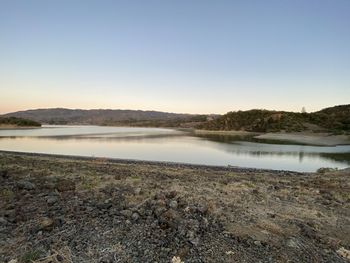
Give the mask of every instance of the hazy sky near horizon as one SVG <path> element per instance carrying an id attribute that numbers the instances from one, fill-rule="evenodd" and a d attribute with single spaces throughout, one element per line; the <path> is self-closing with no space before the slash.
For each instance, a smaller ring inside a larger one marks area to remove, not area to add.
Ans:
<path id="1" fill-rule="evenodd" d="M 258 108 L 299 111 L 304 105 L 308 112 L 334 105 L 350 103 L 350 0 L 344 0 L 217 0 L 137 0 L 133 1 L 103 0 L 57 0 L 53 1 L 39 0 L 0 0 L 0 113 L 37 108 L 65 107 L 70 108 L 100 108 L 153 110 L 196 113 L 224 113 L 232 110 Z"/>

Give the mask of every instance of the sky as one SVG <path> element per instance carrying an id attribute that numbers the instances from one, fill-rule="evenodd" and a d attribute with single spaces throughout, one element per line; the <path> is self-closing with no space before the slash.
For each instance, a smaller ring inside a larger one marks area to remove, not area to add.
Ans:
<path id="1" fill-rule="evenodd" d="M 91 109 L 96 108 L 153 110 L 172 112 L 203 113 L 224 113 L 237 110 L 247 110 L 253 108 L 298 111 L 305 107 L 308 112 L 315 111 L 330 106 L 350 103 L 350 0 L 219 0 L 94 0 L 0 0 L 0 113 L 29 109 L 58 107 Z"/>

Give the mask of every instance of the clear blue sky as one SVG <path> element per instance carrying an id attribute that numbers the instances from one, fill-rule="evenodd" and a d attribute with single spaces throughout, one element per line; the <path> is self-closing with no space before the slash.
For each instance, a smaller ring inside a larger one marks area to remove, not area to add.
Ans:
<path id="1" fill-rule="evenodd" d="M 23 109 L 48 107 L 138 109 L 198 113 L 224 113 L 231 110 L 259 108 L 300 111 L 304 105 L 308 112 L 337 104 L 350 103 L 350 0 L 244 0 L 240 1 L 210 0 L 128 0 L 122 1 L 58 0 L 54 1 L 40 0 L 0 0 L 0 86 L 1 96 L 0 113 Z"/>

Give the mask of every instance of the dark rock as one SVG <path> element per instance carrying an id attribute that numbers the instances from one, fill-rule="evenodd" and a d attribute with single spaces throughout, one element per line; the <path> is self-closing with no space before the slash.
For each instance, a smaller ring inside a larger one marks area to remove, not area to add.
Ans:
<path id="1" fill-rule="evenodd" d="M 6 170 L 1 170 L 0 173 L 0 177 L 5 178 L 3 179 L 8 179 L 9 178 L 8 173 L 8 171 Z"/>
<path id="2" fill-rule="evenodd" d="M 160 216 L 160 222 L 161 226 L 165 227 L 169 227 L 174 228 L 178 225 L 180 218 L 180 216 L 176 210 L 170 209 L 169 209 Z"/>
<path id="3" fill-rule="evenodd" d="M 109 210 L 109 214 L 112 215 L 118 215 L 119 213 L 119 209 L 117 208 L 112 208 Z"/>
<path id="4" fill-rule="evenodd" d="M 18 182 L 17 183 L 17 187 L 20 189 L 29 190 L 33 190 L 35 189 L 35 185 L 32 183 L 28 181 L 22 180 Z"/>
<path id="5" fill-rule="evenodd" d="M 300 229 L 302 234 L 307 237 L 311 239 L 317 239 L 317 234 L 316 230 L 312 228 L 312 227 L 305 224 L 299 224 Z"/>
<path id="6" fill-rule="evenodd" d="M 161 192 L 162 193 L 157 193 L 155 197 L 156 200 L 165 200 L 166 198 L 165 194 Z"/>
<path id="7" fill-rule="evenodd" d="M 177 192 L 175 191 L 169 191 L 171 192 L 167 192 L 166 195 L 167 198 L 172 199 L 176 197 L 177 196 Z"/>
<path id="8" fill-rule="evenodd" d="M 111 263 L 115 262 L 114 256 L 113 253 L 110 253 L 102 257 L 99 261 L 99 263 Z"/>
<path id="9" fill-rule="evenodd" d="M 200 213 L 204 214 L 208 212 L 208 206 L 205 204 L 202 204 L 198 205 L 197 209 Z"/>
<path id="10" fill-rule="evenodd" d="M 58 181 L 55 185 L 55 188 L 60 192 L 71 191 L 75 190 L 75 183 L 73 181 L 69 180 L 62 180 Z"/>
<path id="11" fill-rule="evenodd" d="M 65 221 L 63 216 L 59 217 L 58 217 L 54 219 L 54 225 L 59 227 L 63 225 Z"/>
<path id="12" fill-rule="evenodd" d="M 6 225 L 7 224 L 7 220 L 3 217 L 0 217 L 0 225 Z"/>
<path id="13" fill-rule="evenodd" d="M 105 203 L 99 203 L 96 205 L 98 209 L 103 210 L 107 210 L 111 208 L 112 206 L 112 204 L 111 203 L 107 203 L 103 202 Z"/>
<path id="14" fill-rule="evenodd" d="M 164 207 L 157 207 L 154 211 L 154 215 L 155 213 L 156 217 L 160 217 L 166 210 L 166 208 Z"/>
<path id="15" fill-rule="evenodd" d="M 185 257 L 189 254 L 190 250 L 188 246 L 184 246 L 186 247 L 182 247 L 178 250 L 177 254 L 180 258 L 184 258 Z"/>
<path id="16" fill-rule="evenodd" d="M 4 215 L 7 219 L 8 222 L 15 223 L 16 221 L 16 213 L 15 209 L 9 209 L 11 210 L 6 210 L 4 213 Z"/>
<path id="17" fill-rule="evenodd" d="M 59 198 L 56 196 L 51 196 L 47 197 L 47 201 L 46 199 L 48 205 L 52 205 L 56 203 L 57 201 L 58 203 Z"/>
<path id="18" fill-rule="evenodd" d="M 198 237 L 194 237 L 196 238 L 193 238 L 189 240 L 191 244 L 195 245 L 193 246 L 198 246 L 199 245 L 199 241 L 200 241 Z"/>

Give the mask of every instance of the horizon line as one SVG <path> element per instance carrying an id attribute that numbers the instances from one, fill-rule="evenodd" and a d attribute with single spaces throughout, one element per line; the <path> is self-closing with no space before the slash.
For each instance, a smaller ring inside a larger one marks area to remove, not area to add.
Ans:
<path id="1" fill-rule="evenodd" d="M 83 110 L 88 111 L 97 110 L 126 111 L 134 111 L 153 112 L 157 112 L 173 114 L 194 115 L 223 115 L 229 112 L 247 111 L 254 110 L 264 110 L 282 112 L 293 112 L 297 113 L 302 111 L 303 110 L 298 111 L 294 111 L 280 110 L 272 109 L 274 110 L 263 108 L 253 108 L 246 110 L 234 110 L 228 111 L 224 113 L 191 113 L 179 112 L 165 111 L 157 110 L 137 109 L 133 109 L 127 108 L 129 109 L 113 108 L 75 108 L 55 107 L 43 108 L 45 107 L 41 108 L 33 108 L 27 109 L 8 112 L 2 113 L 0 113 L 0 116 L 3 115 L 15 113 L 28 111 L 43 110 L 52 110 L 56 109 L 71 110 Z M 344 105 L 350 105 L 348 104 L 340 104 L 338 105 L 324 107 L 318 110 L 307 112 L 306 110 L 306 114 L 307 113 L 317 112 L 327 108 L 339 106 Z"/>

